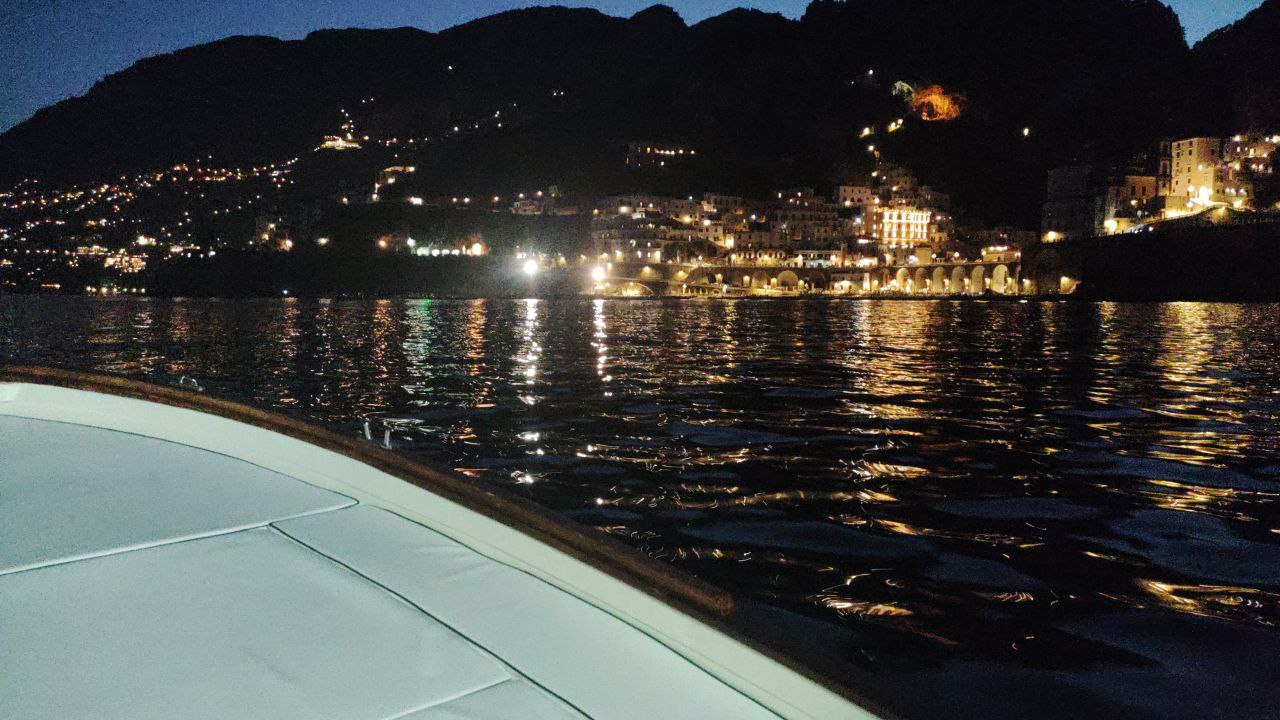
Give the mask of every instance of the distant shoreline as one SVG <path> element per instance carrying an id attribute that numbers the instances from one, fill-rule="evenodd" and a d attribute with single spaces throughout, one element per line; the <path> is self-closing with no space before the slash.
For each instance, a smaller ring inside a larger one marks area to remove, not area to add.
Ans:
<path id="1" fill-rule="evenodd" d="M 80 299 L 113 302 L 128 300 L 183 302 L 191 301 L 306 302 L 462 301 L 510 301 L 605 300 L 613 302 L 772 302 L 789 301 L 857 303 L 884 302 L 1010 304 L 1045 304 L 1049 303 L 1094 304 L 1112 303 L 1142 305 L 1185 303 L 1236 305 L 1259 305 L 1280 304 L 1280 300 L 1258 299 L 1199 298 L 1144 299 L 1138 298 L 1099 298 L 1081 294 L 1069 295 L 1006 296 L 929 296 L 805 294 L 801 295 L 691 296 L 606 296 L 586 294 L 534 295 L 381 295 L 377 296 L 341 295 L 97 295 L 43 292 L 2 292 L 0 299 L 17 298 Z"/>

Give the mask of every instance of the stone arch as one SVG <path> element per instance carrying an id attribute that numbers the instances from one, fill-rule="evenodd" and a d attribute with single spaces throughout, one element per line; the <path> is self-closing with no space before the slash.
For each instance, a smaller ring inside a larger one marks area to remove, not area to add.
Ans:
<path id="1" fill-rule="evenodd" d="M 765 288 L 769 287 L 771 278 L 768 272 L 761 270 L 757 270 L 751 274 L 751 286 L 758 288 Z"/>
<path id="2" fill-rule="evenodd" d="M 903 267 L 898 269 L 891 284 L 896 284 L 896 289 L 901 292 L 905 292 L 910 278 L 910 272 L 907 268 Z"/>
<path id="3" fill-rule="evenodd" d="M 912 294 L 924 294 L 927 292 L 928 282 L 927 284 L 928 275 L 925 267 L 918 267 L 913 274 L 911 290 Z"/>
<path id="4" fill-rule="evenodd" d="M 946 273 L 944 267 L 938 266 L 933 270 L 930 286 L 930 290 L 931 294 L 940 295 L 946 293 Z"/>
<path id="5" fill-rule="evenodd" d="M 1012 279 L 1007 266 L 1003 264 L 996 266 L 992 272 L 991 283 L 991 289 L 998 294 L 1008 294 L 1011 292 L 1009 285 Z"/>
<path id="6" fill-rule="evenodd" d="M 949 294 L 961 294 L 965 292 L 966 278 L 965 270 L 963 266 L 955 266 L 951 272 L 950 283 L 948 290 Z"/>
<path id="7" fill-rule="evenodd" d="M 619 290 L 623 295 L 644 296 L 650 296 L 655 295 L 654 290 L 646 284 L 638 282 L 631 281 L 620 285 Z"/>
<path id="8" fill-rule="evenodd" d="M 776 275 L 777 286 L 789 289 L 795 288 L 799 283 L 800 279 L 796 273 L 790 270 L 785 270 Z"/>
<path id="9" fill-rule="evenodd" d="M 982 295 L 986 288 L 986 276 L 985 267 L 981 265 L 976 265 L 970 273 L 968 293 L 974 295 Z"/>

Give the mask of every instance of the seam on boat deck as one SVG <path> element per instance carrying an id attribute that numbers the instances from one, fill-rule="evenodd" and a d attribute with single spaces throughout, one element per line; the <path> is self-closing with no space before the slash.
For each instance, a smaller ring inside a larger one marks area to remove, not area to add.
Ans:
<path id="1" fill-rule="evenodd" d="M 358 504 L 354 499 L 350 503 L 337 507 L 308 511 L 257 523 L 234 526 L 206 532 L 107 549 L 98 552 L 84 553 L 42 562 L 28 564 L 0 570 L 0 577 L 89 560 L 181 543 L 193 542 L 250 530 L 269 527 L 276 529 L 274 523 L 281 522 L 334 512 L 352 507 Z"/>
<path id="2" fill-rule="evenodd" d="M 310 483 L 293 475 L 228 454 L 174 440 L 91 424 L 0 412 L 0 490 L 15 481 L 19 500 L 23 491 L 36 492 L 36 502 L 27 509 L 35 513 L 66 512 L 61 504 L 54 506 L 36 490 L 41 483 L 54 488 L 78 489 L 81 484 L 105 498 L 116 495 L 115 489 L 136 501 L 154 500 L 157 495 L 170 502 L 180 498 L 183 503 L 211 503 L 207 506 L 173 507 L 185 519 L 175 524 L 143 522 L 143 517 L 128 517 L 144 529 L 132 536 L 110 531 L 85 544 L 94 532 L 55 534 L 53 541 L 46 537 L 42 526 L 27 528 L 48 544 L 41 548 L 22 542 L 7 548 L 0 540 L 0 576 L 265 527 L 271 524 L 352 507 L 358 501 L 349 495 Z M 120 446 L 98 463 L 72 464 L 72 475 L 63 475 L 52 471 L 64 453 L 85 452 L 84 443 L 100 445 L 105 442 Z M 141 465 L 134 478 L 127 474 L 116 480 L 102 476 L 124 459 Z M 194 474 L 196 481 L 228 478 L 228 483 L 212 486 L 203 494 L 185 489 Z M 242 501 L 249 493 L 268 489 L 273 493 L 266 507 Z M 81 503 L 73 506 L 82 521 L 103 508 Z M 5 474 L 6 449 L 17 458 L 17 470 Z M 32 458 L 47 454 L 48 466 L 33 464 Z M 6 516 L 4 505 L 0 505 L 0 520 Z M 214 464 L 202 467 L 199 462 L 209 460 Z M 142 490 L 129 491 L 131 482 Z"/>
<path id="3" fill-rule="evenodd" d="M 582 612 L 607 618 L 609 624 L 616 624 L 625 634 L 642 639 L 642 644 L 652 647 L 664 658 L 662 662 L 673 662 L 699 677 L 717 689 L 715 695 L 722 703 L 728 696 L 735 699 L 730 705 L 735 713 L 734 717 L 778 718 L 782 715 L 742 690 L 726 681 L 642 626 L 635 625 L 606 605 L 598 605 L 542 578 L 527 569 L 512 565 L 481 552 L 447 535 L 389 509 L 370 504 L 358 503 L 353 507 L 339 509 L 336 513 L 376 512 L 384 514 L 426 535 L 440 538 L 448 549 L 470 553 L 490 566 L 514 573 L 545 589 L 569 604 L 580 606 Z M 393 589 L 386 582 L 374 579 L 367 573 L 378 573 L 378 568 L 357 569 L 362 565 L 352 565 L 333 556 L 340 548 L 321 550 L 308 542 L 298 539 L 282 528 L 276 528 L 310 549 L 347 567 L 357 574 L 420 609 L 422 605 L 406 596 L 412 589 L 401 591 Z M 589 718 L 596 716 L 529 677 L 529 681 Z M 429 617 L 453 630 L 456 621 L 446 620 L 438 613 L 422 609 Z M 461 630 L 456 631 L 478 647 L 487 650 L 484 643 Z M 518 669 L 506 655 L 497 655 L 504 665 Z M 607 652 L 612 654 L 615 660 L 622 658 L 615 647 Z M 302 523 L 312 523 L 324 516 L 318 515 Z M 678 712 L 679 717 L 699 717 Z M 686 707 L 695 707 L 697 702 L 692 700 Z M 598 697 L 594 700 L 583 698 L 587 702 L 598 702 Z M 523 678 L 529 675 L 516 669 Z M 519 649 L 511 654 L 520 655 Z"/>
<path id="4" fill-rule="evenodd" d="M 452 696 L 428 702 L 419 706 L 413 707 L 382 719 L 384 720 L 399 720 L 435 707 L 443 706 L 492 689 L 501 685 L 513 682 L 517 678 L 505 678 L 481 687 L 468 690 Z"/>
<path id="5" fill-rule="evenodd" d="M 361 572 L 357 568 L 334 557 L 297 538 L 288 532 L 272 524 L 272 529 L 302 547 L 329 561 L 402 601 L 443 626 L 506 668 L 514 677 L 504 682 L 517 678 L 522 679 L 563 703 L 586 718 L 592 717 L 569 700 L 520 671 L 498 654 L 460 630 L 451 623 L 437 616 L 408 597 Z M 434 703 L 386 720 L 393 720 L 441 703 Z M 495 684 L 471 692 L 478 692 L 501 683 Z M 327 512 L 336 512 L 344 508 Z M 472 693 L 464 693 L 461 697 Z"/>
<path id="6" fill-rule="evenodd" d="M 172 546 L 218 543 L 222 538 L 250 535 L 255 532 L 266 532 L 314 557 L 331 572 L 347 575 L 355 582 L 397 601 L 410 612 L 455 638 L 480 656 L 486 658 L 502 676 L 479 685 L 397 708 L 384 710 L 384 714 L 373 715 L 372 720 L 401 720 L 405 718 L 416 718 L 420 712 L 425 717 L 435 717 L 436 710 L 483 694 L 501 686 L 523 687 L 561 705 L 563 712 L 555 716 L 567 720 L 572 716 L 584 720 L 590 720 L 590 716 L 514 668 L 504 660 L 452 626 L 441 621 L 410 600 L 363 575 L 348 565 L 326 555 L 267 523 L 260 525 L 171 542 L 161 543 L 104 554 L 74 562 L 49 564 L 30 572 L 9 574 L 8 579 L 17 581 L 20 574 L 30 577 L 41 575 L 40 571 L 51 572 L 66 571 L 70 566 L 94 564 L 88 561 L 116 562 L 126 556 L 145 554 L 149 551 L 168 552 Z M 5 577 L 0 577 L 0 589 L 4 586 Z M 317 515 L 336 510 L 327 510 L 312 514 Z M 481 696 L 479 702 L 489 702 Z"/>

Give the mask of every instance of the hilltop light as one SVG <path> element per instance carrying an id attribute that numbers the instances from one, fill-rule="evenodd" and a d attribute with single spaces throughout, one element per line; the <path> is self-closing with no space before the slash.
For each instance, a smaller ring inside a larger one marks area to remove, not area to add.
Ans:
<path id="1" fill-rule="evenodd" d="M 597 265 L 591 272 L 592 279 L 598 282 L 603 280 L 606 276 L 606 272 L 604 268 Z"/>
<path id="2" fill-rule="evenodd" d="M 533 259 L 528 259 L 523 265 L 523 271 L 527 276 L 532 277 L 536 275 L 539 269 L 537 261 Z"/>

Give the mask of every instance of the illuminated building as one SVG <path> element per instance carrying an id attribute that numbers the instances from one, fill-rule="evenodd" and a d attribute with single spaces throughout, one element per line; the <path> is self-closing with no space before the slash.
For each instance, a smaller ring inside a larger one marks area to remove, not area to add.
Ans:
<path id="1" fill-rule="evenodd" d="M 361 145 L 347 137 L 333 135 L 331 136 L 325 136 L 321 144 L 315 148 L 316 151 L 325 150 L 333 150 L 338 151 L 360 149 Z"/>
<path id="2" fill-rule="evenodd" d="M 1157 200 L 1160 183 L 1158 176 L 1138 175 L 1123 175 L 1112 179 L 1104 190 L 1102 196 L 1102 206 L 1101 227 L 1094 227 L 1094 233 L 1112 235 L 1123 232 L 1150 217 L 1153 202 Z"/>
<path id="3" fill-rule="evenodd" d="M 1256 134 L 1235 135 L 1224 142 L 1223 159 L 1235 173 L 1272 175 L 1274 171 L 1272 163 L 1272 155 L 1280 144 L 1280 135 L 1265 136 Z"/>
<path id="4" fill-rule="evenodd" d="M 880 230 L 879 239 L 881 243 L 914 246 L 930 243 L 933 218 L 933 211 L 910 205 L 896 205 L 882 208 L 879 217 Z"/>
<path id="5" fill-rule="evenodd" d="M 686 161 L 697 156 L 696 150 L 679 144 L 656 142 L 633 142 L 629 144 L 625 161 L 628 166 L 643 168 L 659 168 L 664 167 L 669 163 Z"/>
<path id="6" fill-rule="evenodd" d="M 872 187 L 864 185 L 841 185 L 836 188 L 835 199 L 838 204 L 845 207 L 863 206 L 873 204 L 878 198 L 878 194 Z"/>
<path id="7" fill-rule="evenodd" d="M 1207 137 L 1190 138 L 1171 143 L 1172 165 L 1171 186 L 1165 204 L 1165 217 L 1174 217 L 1200 211 L 1213 206 L 1249 207 L 1253 193 L 1253 185 L 1249 180 L 1253 173 L 1259 172 L 1274 145 L 1265 138 L 1248 138 L 1237 136 L 1224 143 L 1219 138 Z"/>

